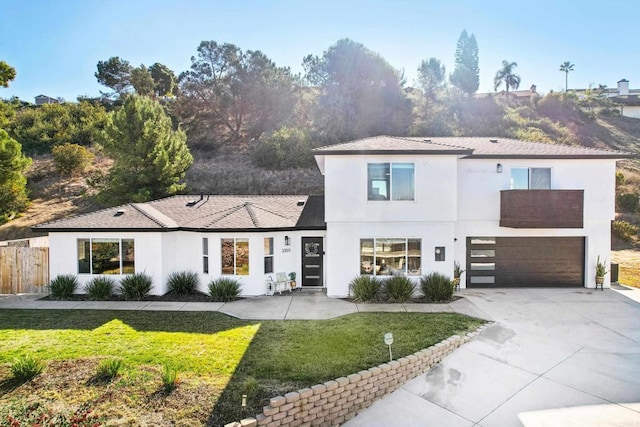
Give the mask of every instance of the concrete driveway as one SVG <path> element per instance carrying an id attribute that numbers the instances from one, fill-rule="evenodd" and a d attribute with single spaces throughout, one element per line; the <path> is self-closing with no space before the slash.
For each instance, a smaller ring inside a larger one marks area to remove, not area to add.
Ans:
<path id="1" fill-rule="evenodd" d="M 640 303 L 615 290 L 595 291 L 584 289 L 494 289 L 462 291 L 462 295 L 471 303 L 470 312 L 496 322 L 474 341 L 457 350 L 426 374 L 415 379 L 373 405 L 346 424 L 350 427 L 363 426 L 599 426 L 640 426 Z"/>

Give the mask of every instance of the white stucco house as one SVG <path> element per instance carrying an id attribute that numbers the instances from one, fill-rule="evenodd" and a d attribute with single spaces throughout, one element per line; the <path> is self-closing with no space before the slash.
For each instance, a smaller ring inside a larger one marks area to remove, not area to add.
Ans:
<path id="1" fill-rule="evenodd" d="M 210 280 L 227 275 L 241 280 L 243 295 L 264 295 L 267 278 L 279 272 L 297 272 L 298 282 L 303 288 L 323 287 L 332 298 L 348 296 L 350 279 L 366 273 L 382 277 L 401 274 L 418 280 L 423 273 L 438 272 L 451 276 L 455 260 L 465 268 L 461 287 L 571 286 L 595 288 L 595 259 L 610 259 L 610 225 L 614 217 L 616 160 L 633 157 L 628 153 L 498 138 L 414 138 L 378 136 L 320 148 L 313 151 L 325 181 L 325 196 L 176 196 L 145 203 L 133 203 L 36 226 L 34 230 L 50 234 L 50 276 L 73 273 L 84 283 L 97 274 L 123 275 L 143 271 L 154 278 L 153 294 L 165 294 L 167 277 L 174 271 L 192 270 L 199 273 L 203 292 Z"/>

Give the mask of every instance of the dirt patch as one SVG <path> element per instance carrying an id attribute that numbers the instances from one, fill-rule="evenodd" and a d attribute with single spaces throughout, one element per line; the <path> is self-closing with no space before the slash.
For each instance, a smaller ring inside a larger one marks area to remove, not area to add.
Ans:
<path id="1" fill-rule="evenodd" d="M 10 374 L 7 365 L 0 366 L 0 413 L 17 402 L 44 406 L 55 413 L 70 417 L 81 408 L 89 410 L 90 416 L 106 425 L 149 426 L 198 426 L 205 425 L 215 404 L 223 389 L 220 385 L 211 384 L 203 378 L 195 377 L 182 378 L 180 383 L 174 391 L 168 394 L 162 391 L 160 367 L 144 366 L 131 369 L 110 382 L 97 382 L 91 380 L 95 374 L 100 359 L 96 358 L 51 361 L 43 372 L 32 380 L 20 385 L 11 385 Z"/>
<path id="2" fill-rule="evenodd" d="M 640 250 L 636 249 L 623 249 L 619 250 L 613 250 L 611 262 L 618 263 L 619 265 L 619 282 L 626 285 L 640 288 Z"/>

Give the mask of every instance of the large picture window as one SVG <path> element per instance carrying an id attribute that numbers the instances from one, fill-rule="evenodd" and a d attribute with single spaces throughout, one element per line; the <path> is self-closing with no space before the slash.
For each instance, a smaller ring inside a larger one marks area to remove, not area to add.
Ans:
<path id="1" fill-rule="evenodd" d="M 551 189 L 551 168 L 511 168 L 511 189 Z"/>
<path id="2" fill-rule="evenodd" d="M 400 275 L 421 275 L 421 239 L 391 238 L 379 238 L 377 239 L 360 239 L 360 273 L 379 276 Z"/>
<path id="3" fill-rule="evenodd" d="M 222 275 L 249 275 L 249 240 L 245 238 L 240 238 L 236 239 L 221 239 L 221 255 Z"/>
<path id="4" fill-rule="evenodd" d="M 397 201 L 410 200 L 414 200 L 415 187 L 414 183 L 415 179 L 414 167 L 414 163 L 370 163 L 367 165 L 368 179 L 368 200 L 392 200 Z"/>
<path id="5" fill-rule="evenodd" d="M 93 239 L 77 239 L 78 274 L 131 274 L 135 273 L 135 247 L 133 239 L 103 238 L 97 238 Z"/>

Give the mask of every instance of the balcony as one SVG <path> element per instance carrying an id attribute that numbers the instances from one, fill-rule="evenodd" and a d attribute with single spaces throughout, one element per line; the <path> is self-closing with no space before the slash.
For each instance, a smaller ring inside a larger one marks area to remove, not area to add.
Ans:
<path id="1" fill-rule="evenodd" d="M 512 228 L 583 228 L 584 190 L 501 190 L 500 226 Z"/>

